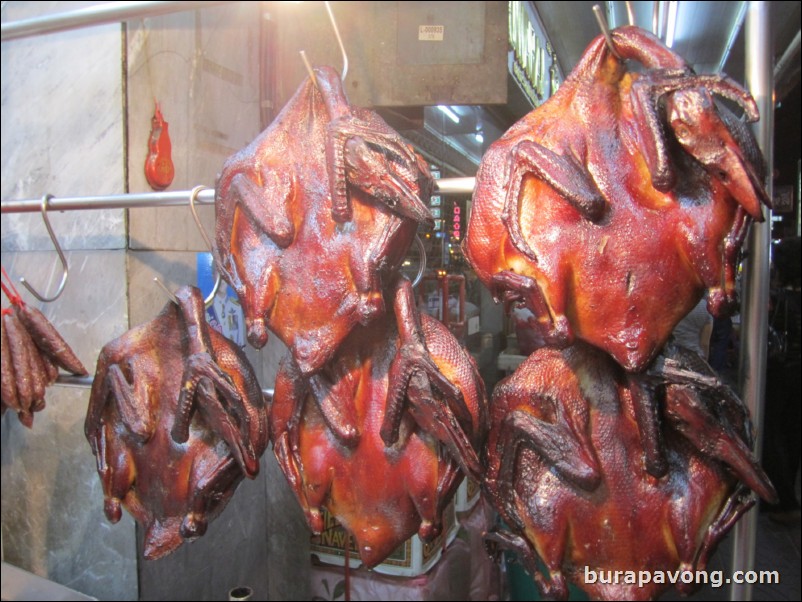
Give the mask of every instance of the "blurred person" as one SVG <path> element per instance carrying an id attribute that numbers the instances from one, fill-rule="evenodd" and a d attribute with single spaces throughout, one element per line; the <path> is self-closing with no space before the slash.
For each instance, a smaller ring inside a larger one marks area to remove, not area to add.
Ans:
<path id="1" fill-rule="evenodd" d="M 697 304 L 677 325 L 672 333 L 676 343 L 695 352 L 704 359 L 707 360 L 709 351 L 710 337 L 713 326 L 713 317 L 708 311 L 706 305 L 706 299 L 702 298 Z"/>
<path id="2" fill-rule="evenodd" d="M 800 237 L 781 240 L 774 252 L 774 286 L 771 296 L 769 324 L 785 338 L 784 352 L 768 358 L 766 378 L 763 449 L 763 467 L 777 490 L 779 501 L 776 505 L 768 506 L 769 517 L 779 522 L 796 523 L 800 521 L 800 504 L 795 491 L 795 483 L 800 464 L 800 408 L 802 404 L 800 345 L 802 309 L 802 296 L 800 292 Z"/>

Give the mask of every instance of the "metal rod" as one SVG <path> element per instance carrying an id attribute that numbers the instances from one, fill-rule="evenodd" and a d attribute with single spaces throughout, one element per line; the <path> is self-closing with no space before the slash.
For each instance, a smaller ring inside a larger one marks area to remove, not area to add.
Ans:
<path id="1" fill-rule="evenodd" d="M 601 31 L 605 38 L 607 47 L 614 56 L 621 59 L 621 58 L 614 46 L 607 22 L 600 6 L 597 4 L 592 7 L 593 12 Z"/>
<path id="2" fill-rule="evenodd" d="M 191 190 L 163 192 L 122 194 L 86 197 L 51 197 L 48 203 L 48 212 L 61 211 L 86 210 L 173 206 L 190 205 Z M 445 178 L 435 181 L 435 192 L 443 195 L 456 194 L 472 194 L 475 184 L 475 178 L 471 177 Z M 41 199 L 26 199 L 24 200 L 4 200 L 0 205 L 1 213 L 33 213 L 41 211 Z M 196 203 L 210 205 L 214 203 L 215 190 L 208 189 L 200 192 L 197 196 Z"/>
<path id="3" fill-rule="evenodd" d="M 771 211 L 763 223 L 752 223 L 748 244 L 749 256 L 744 268 L 743 308 L 741 326 L 741 353 L 739 363 L 739 382 L 742 398 L 750 412 L 757 435 L 755 443 L 755 454 L 759 459 L 762 440 L 762 415 L 766 374 L 769 290 L 769 265 L 771 234 Z M 746 84 L 757 103 L 761 116 L 760 121 L 754 126 L 756 138 L 765 156 L 769 174 L 773 172 L 772 136 L 774 115 L 772 98 L 773 84 L 770 2 L 754 1 L 748 3 L 745 32 Z M 733 548 L 732 571 L 750 571 L 754 569 L 758 513 L 754 510 L 745 515 L 736 525 L 733 531 Z M 732 583 L 730 591 L 730 600 L 752 600 L 752 583 Z M 766 181 L 767 194 L 772 197 L 771 176 Z"/>
<path id="4" fill-rule="evenodd" d="M 48 204 L 49 211 L 93 210 L 144 207 L 177 206 L 189 205 L 191 190 L 165 192 L 124 194 L 99 196 L 51 198 Z M 30 200 L 2 201 L 0 207 L 2 213 L 17 213 L 36 212 L 40 210 L 41 200 L 31 199 Z M 197 203 L 204 204 L 214 204 L 214 189 L 209 189 L 198 194 Z"/>
<path id="5" fill-rule="evenodd" d="M 94 380 L 94 375 L 82 376 L 60 374 L 55 381 L 57 385 L 69 388 L 87 389 L 91 388 Z M 274 393 L 274 389 L 268 388 L 263 388 L 262 392 L 267 400 L 272 400 Z"/>
<path id="6" fill-rule="evenodd" d="M 15 21 L 2 24 L 2 41 L 10 40 L 91 26 L 124 21 L 131 19 L 155 16 L 175 12 L 180 12 L 224 4 L 224 1 L 132 1 L 130 2 L 114 2 L 86 7 L 73 11 L 53 14 Z"/>
<path id="7" fill-rule="evenodd" d="M 476 182 L 475 177 L 461 177 L 457 178 L 443 178 L 435 181 L 435 193 L 446 195 L 453 194 L 472 194 L 474 190 Z"/>
<path id="8" fill-rule="evenodd" d="M 625 3 L 629 25 L 632 26 L 636 25 L 636 21 L 632 4 L 631 0 L 626 0 Z"/>
<path id="9" fill-rule="evenodd" d="M 791 61 L 791 59 L 799 52 L 801 37 L 802 39 L 802 32 L 798 31 L 792 41 L 786 49 L 781 57 L 777 62 L 774 68 L 774 76 L 775 80 L 779 79 L 784 71 Z"/>
<path id="10" fill-rule="evenodd" d="M 349 64 L 348 58 L 333 12 L 329 1 L 325 1 L 324 4 L 328 14 L 341 54 L 343 62 L 343 66 L 341 74 L 341 81 L 344 82 L 347 75 Z"/>
<path id="11" fill-rule="evenodd" d="M 741 2 L 727 42 L 723 51 L 721 57 L 717 66 L 716 73 L 722 73 L 734 45 L 737 39 L 745 17 L 748 2 Z"/>

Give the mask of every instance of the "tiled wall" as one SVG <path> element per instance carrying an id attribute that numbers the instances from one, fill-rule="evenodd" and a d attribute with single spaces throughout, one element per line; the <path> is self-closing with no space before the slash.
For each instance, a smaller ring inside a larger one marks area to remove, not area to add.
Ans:
<path id="1" fill-rule="evenodd" d="M 124 192 L 124 179 L 120 25 L 105 26 L 2 43 L 2 199 L 38 198 L 46 193 L 63 196 Z M 134 521 L 128 515 L 117 525 L 108 524 L 102 511 L 103 498 L 93 456 L 82 431 L 89 391 L 54 387 L 48 391 L 46 410 L 36 414 L 32 431 L 22 426 L 11 411 L 2 419 L 2 529 L 4 560 L 74 589 L 105 599 L 137 599 L 137 574 Z M 124 211 L 54 213 L 50 221 L 66 253 L 71 272 L 63 295 L 53 303 L 40 304 L 20 288 L 25 299 L 41 309 L 73 347 L 86 367 L 92 371 L 101 345 L 128 330 Z M 2 217 L 2 264 L 15 281 L 23 275 L 42 293 L 52 294 L 60 278 L 60 266 L 39 214 L 7 214 Z M 3 21 L 16 20 L 62 9 L 58 3 L 9 3 L 3 6 Z"/>
<path id="2" fill-rule="evenodd" d="M 170 130 L 176 174 L 171 190 L 186 190 L 198 184 L 212 186 L 225 158 L 251 140 L 259 131 L 259 30 L 261 3 L 233 3 L 223 7 L 130 21 L 125 29 L 117 23 L 2 43 L 2 199 L 38 198 L 46 193 L 69 196 L 149 191 L 143 171 L 155 99 L 159 101 Z M 229 588 L 251 586 L 255 599 L 306 599 L 308 595 L 308 532 L 296 504 L 268 449 L 258 479 L 243 483 L 225 511 L 202 538 L 160 561 L 143 562 L 133 520 L 127 514 L 117 526 L 107 523 L 102 511 L 102 493 L 91 451 L 82 431 L 89 391 L 54 387 L 47 392 L 48 407 L 36 416 L 33 431 L 26 430 L 10 412 L 2 421 L 2 525 L 4 560 L 52 580 L 103 599 L 225 599 Z M 39 304 L 92 372 L 101 346 L 133 326 L 153 318 L 168 300 L 151 279 L 156 275 L 171 288 L 195 281 L 195 252 L 206 250 L 187 207 L 69 212 L 52 216 L 53 226 L 67 252 L 71 273 L 63 296 L 52 304 Z M 6 214 L 2 220 L 2 263 L 14 279 L 23 274 L 48 293 L 60 279 L 56 257 L 38 214 Z M 284 348 L 274 339 L 263 352 L 248 351 L 263 387 L 271 387 Z M 3 6 L 3 21 L 74 9 L 88 3 L 8 3 Z M 213 233 L 213 208 L 200 209 L 209 234 Z"/>

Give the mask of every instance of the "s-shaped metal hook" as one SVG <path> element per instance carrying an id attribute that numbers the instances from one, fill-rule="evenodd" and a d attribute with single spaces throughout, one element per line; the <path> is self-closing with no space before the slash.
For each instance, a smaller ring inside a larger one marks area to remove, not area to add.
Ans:
<path id="1" fill-rule="evenodd" d="M 67 262 L 62 249 L 54 233 L 47 214 L 48 203 L 53 195 L 47 194 L 42 198 L 41 209 L 42 217 L 49 235 L 57 253 L 62 266 L 63 272 L 60 283 L 56 292 L 52 297 L 46 297 L 40 294 L 28 283 L 24 277 L 20 278 L 20 283 L 37 299 L 42 302 L 51 302 L 56 300 L 63 292 L 68 276 L 69 270 Z"/>

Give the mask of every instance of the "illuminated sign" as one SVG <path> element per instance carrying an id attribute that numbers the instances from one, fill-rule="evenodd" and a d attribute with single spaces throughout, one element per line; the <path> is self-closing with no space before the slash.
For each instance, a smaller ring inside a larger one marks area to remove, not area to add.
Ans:
<path id="1" fill-rule="evenodd" d="M 556 57 L 540 26 L 530 13 L 526 2 L 512 1 L 509 5 L 509 41 L 512 49 L 509 65 L 510 72 L 532 104 L 536 106 L 556 91 L 558 80 L 556 72 Z M 550 55 L 551 67 L 546 68 L 546 55 Z"/>
<path id="2" fill-rule="evenodd" d="M 459 241 L 461 238 L 461 208 L 459 204 L 455 202 L 453 210 L 452 233 L 452 237 L 455 241 Z"/>

